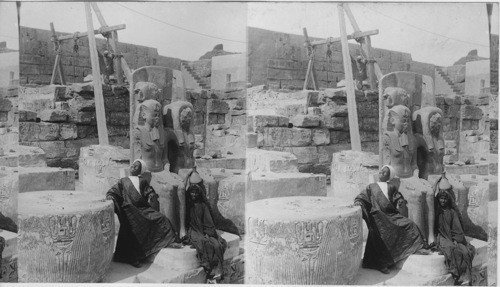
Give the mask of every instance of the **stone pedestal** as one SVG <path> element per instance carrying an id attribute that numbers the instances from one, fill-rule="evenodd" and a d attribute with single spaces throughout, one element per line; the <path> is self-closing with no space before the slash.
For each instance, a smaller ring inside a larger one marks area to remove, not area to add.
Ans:
<path id="1" fill-rule="evenodd" d="M 240 234 L 245 234 L 245 199 L 246 177 L 242 174 L 238 175 L 232 175 L 219 181 L 217 206 L 220 213 L 223 217 L 231 221 L 238 229 Z"/>
<path id="2" fill-rule="evenodd" d="M 379 167 L 378 160 L 378 156 L 370 152 L 360 152 L 347 150 L 342 152 L 333 153 L 332 157 L 331 172 L 331 182 L 334 198 L 345 199 L 350 202 L 354 202 L 354 198 L 363 190 L 366 188 L 369 183 L 369 175 L 376 173 Z"/>
<path id="3" fill-rule="evenodd" d="M 434 224 L 434 220 L 429 220 L 429 213 L 434 217 L 434 193 L 431 184 L 426 180 L 413 176 L 415 177 L 399 179 L 397 177 L 393 182 L 398 188 L 399 191 L 407 201 L 407 211 L 401 213 L 406 216 L 411 220 L 416 223 L 425 238 L 429 238 L 429 225 Z M 430 244 L 433 241 L 429 241 Z"/>
<path id="4" fill-rule="evenodd" d="M 461 213 L 464 226 L 464 231 L 467 236 L 473 237 L 485 241 L 487 240 L 488 226 L 488 212 L 489 190 L 489 185 L 488 176 L 470 175 L 461 175 L 460 179 L 466 189 L 460 193 L 456 193 L 457 203 L 459 209 Z"/>
<path id="5" fill-rule="evenodd" d="M 493 201 L 488 203 L 488 249 L 488 285 L 497 285 L 497 247 L 498 225 L 498 201 Z"/>
<path id="6" fill-rule="evenodd" d="M 18 235 L 19 269 L 19 282 L 102 282 L 111 263 L 114 247 L 114 213 L 112 201 L 105 201 L 99 196 L 92 195 L 87 192 L 53 190 L 49 191 L 41 191 L 19 194 L 19 231 Z"/>
<path id="7" fill-rule="evenodd" d="M 85 190 L 100 195 L 104 198 L 106 193 L 113 185 L 117 183 L 120 178 L 120 168 L 127 168 L 129 165 L 130 150 L 121 148 L 122 147 L 110 146 L 92 145 L 80 148 L 79 167 L 79 179 L 82 183 L 83 190 Z"/>
<path id="8" fill-rule="evenodd" d="M 361 223 L 362 225 L 361 209 L 357 207 L 336 206 L 334 198 L 301 196 L 303 197 L 287 197 L 267 199 L 251 202 L 246 205 L 246 213 L 248 228 L 246 247 L 246 274 L 245 283 L 250 284 L 336 284 L 340 285 L 353 283 L 361 262 L 363 248 Z"/>
<path id="9" fill-rule="evenodd" d="M 258 173 L 251 173 L 251 175 L 247 181 L 247 191 L 246 202 L 270 198 L 293 196 L 326 196 L 326 176 L 322 174 L 290 173 Z"/>
<path id="10" fill-rule="evenodd" d="M 17 223 L 18 192 L 19 186 L 19 175 L 17 167 L 0 167 L 0 212 L 5 216 L 9 217 Z"/>

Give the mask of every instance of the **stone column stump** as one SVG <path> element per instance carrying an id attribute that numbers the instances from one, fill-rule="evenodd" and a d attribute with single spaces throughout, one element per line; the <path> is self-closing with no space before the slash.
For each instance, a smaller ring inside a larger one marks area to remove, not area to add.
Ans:
<path id="1" fill-rule="evenodd" d="M 109 188 L 116 184 L 120 178 L 120 169 L 129 167 L 129 155 L 130 151 L 121 147 L 111 146 L 92 145 L 90 146 L 82 147 L 80 150 L 79 165 L 79 179 L 82 183 L 83 190 L 98 194 L 105 198 L 105 195 Z"/>
<path id="2" fill-rule="evenodd" d="M 336 206 L 334 198 L 322 197 L 298 196 L 266 199 L 252 202 L 246 205 L 247 231 L 246 256 L 246 276 L 245 283 L 252 284 L 320 284 L 339 285 L 352 284 L 360 267 L 363 249 L 361 224 L 362 220 L 360 207 Z"/>
<path id="3" fill-rule="evenodd" d="M 19 282 L 51 282 L 55 283 L 64 282 L 102 282 L 110 266 L 114 249 L 114 213 L 112 201 L 105 201 L 102 197 L 85 192 L 51 190 L 25 193 L 19 195 L 19 231 L 18 235 L 19 269 Z"/>

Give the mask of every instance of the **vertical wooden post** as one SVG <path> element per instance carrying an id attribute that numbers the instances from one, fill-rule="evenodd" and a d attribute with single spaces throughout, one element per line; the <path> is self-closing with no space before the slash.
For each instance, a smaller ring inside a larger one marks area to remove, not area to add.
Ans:
<path id="1" fill-rule="evenodd" d="M 364 38 L 363 36 L 364 42 L 363 49 L 365 56 L 365 57 L 368 61 L 367 66 L 367 72 L 370 86 L 371 90 L 376 90 L 376 78 L 374 64 L 372 61 L 373 60 L 371 56 L 371 40 L 370 36 L 365 36 Z M 344 6 L 343 7 L 346 13 L 355 32 L 360 32 L 360 29 L 352 13 L 348 4 L 344 4 Z"/>
<path id="2" fill-rule="evenodd" d="M 65 85 L 66 84 L 63 72 L 61 60 L 61 52 L 60 43 L 57 39 L 57 37 L 53 23 L 51 21 L 50 26 L 54 43 L 55 47 L 57 47 L 56 52 L 56 57 L 52 73 L 50 84 L 53 85 L 55 82 L 56 73 L 59 73 L 60 85 Z"/>
<path id="3" fill-rule="evenodd" d="M 111 34 L 111 45 L 113 49 L 113 51 L 118 57 L 114 59 L 114 61 L 116 68 L 115 74 L 117 79 L 117 83 L 121 85 L 122 83 L 123 85 L 123 74 L 121 60 L 121 55 L 118 55 L 119 53 L 117 48 L 118 44 L 118 36 L 117 31 L 112 31 Z M 101 26 L 107 26 L 106 22 L 96 2 L 91 2 L 92 7 L 96 14 L 99 22 L 100 22 Z"/>
<path id="4" fill-rule="evenodd" d="M 361 143 L 360 139 L 358 122 L 356 102 L 354 84 L 348 42 L 345 24 L 344 10 L 342 4 L 338 4 L 338 12 L 340 28 L 343 59 L 346 87 L 348 110 L 348 115 L 350 134 L 351 145 L 351 149 L 355 151 L 361 151 Z"/>
<path id="5" fill-rule="evenodd" d="M 91 61 L 94 90 L 96 113 L 97 124 L 99 143 L 101 145 L 108 145 L 108 134 L 106 124 L 105 112 L 103 94 L 102 89 L 101 76 L 99 64 L 96 44 L 93 26 L 92 14 L 90 5 L 89 1 L 84 3 L 85 7 L 88 34 L 90 55 Z"/>

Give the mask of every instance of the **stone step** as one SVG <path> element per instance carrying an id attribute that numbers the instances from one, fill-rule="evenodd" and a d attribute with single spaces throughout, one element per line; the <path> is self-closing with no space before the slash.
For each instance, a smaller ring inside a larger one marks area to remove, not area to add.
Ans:
<path id="1" fill-rule="evenodd" d="M 451 286 L 455 282 L 450 274 L 435 276 L 423 276 L 416 274 L 409 273 L 403 270 L 391 270 L 391 274 L 384 274 L 377 270 L 361 268 L 356 275 L 355 285 L 375 285 L 398 286 Z"/>
<path id="2" fill-rule="evenodd" d="M 56 101 L 60 101 L 65 100 L 66 86 L 50 85 L 49 86 L 37 87 L 35 88 L 23 87 L 19 89 L 19 93 L 18 110 L 27 110 L 37 112 L 44 110 L 50 109 L 54 109 L 56 106 Z"/>
<path id="3" fill-rule="evenodd" d="M 181 270 L 170 270 L 152 263 L 149 268 L 143 272 L 136 275 L 136 283 L 182 283 L 187 284 L 206 283 L 206 274 L 202 267 L 195 269 L 185 271 Z"/>
<path id="4" fill-rule="evenodd" d="M 18 162 L 20 167 L 46 167 L 46 158 L 44 150 L 38 147 L 34 146 L 17 145 L 15 149 L 19 157 Z"/>
<path id="5" fill-rule="evenodd" d="M 285 173 L 291 173 L 298 172 L 298 161 L 296 156 L 291 153 L 267 150 L 257 149 L 247 149 L 246 153 L 247 161 L 247 170 L 254 172 L 262 172 Z"/>
<path id="6" fill-rule="evenodd" d="M 185 246 L 181 249 L 167 248 L 162 249 L 152 260 L 151 264 L 152 263 L 165 269 L 174 270 L 191 270 L 200 267 L 199 261 L 196 256 L 196 249 L 194 249 L 189 246 Z M 239 236 L 232 234 L 226 232 L 218 231 L 221 237 L 225 239 L 228 245 L 228 246 L 224 254 L 224 259 L 227 260 L 237 256 L 239 253 Z"/>
<path id="7" fill-rule="evenodd" d="M 294 196 L 327 196 L 326 185 L 326 175 L 322 174 L 290 173 L 266 173 L 256 172 L 251 174 L 250 183 L 248 182 L 246 202 L 270 198 Z"/>
<path id="8" fill-rule="evenodd" d="M 75 190 L 75 177 L 76 171 L 72 169 L 68 168 L 40 167 L 19 167 L 19 193 L 26 192 L 48 190 Z"/>

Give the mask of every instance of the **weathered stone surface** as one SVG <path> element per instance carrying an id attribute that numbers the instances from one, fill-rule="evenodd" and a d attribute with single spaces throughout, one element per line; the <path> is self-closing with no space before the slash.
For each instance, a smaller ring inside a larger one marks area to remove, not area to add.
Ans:
<path id="1" fill-rule="evenodd" d="M 77 132 L 77 126 L 74 124 L 61 124 L 60 127 L 60 132 L 59 130 L 61 140 L 75 139 L 78 137 Z"/>
<path id="2" fill-rule="evenodd" d="M 317 148 L 314 146 L 308 146 L 306 147 L 286 147 L 282 149 L 284 150 L 282 151 L 291 153 L 297 157 L 297 161 L 299 165 L 301 164 L 305 164 L 318 163 L 318 155 Z"/>
<path id="3" fill-rule="evenodd" d="M 209 99 L 211 100 L 207 100 L 207 111 L 208 113 L 219 114 L 227 114 L 229 111 L 229 106 L 227 102 L 221 100 L 213 99 Z"/>
<path id="4" fill-rule="evenodd" d="M 41 141 L 49 141 L 59 139 L 60 127 L 58 124 L 51 123 L 19 122 L 20 142 Z"/>
<path id="5" fill-rule="evenodd" d="M 326 196 L 326 176 L 321 174 L 322 175 L 299 173 L 251 173 L 251 174 L 247 181 L 247 193 L 246 202 L 269 198 L 293 196 Z"/>
<path id="6" fill-rule="evenodd" d="M 447 165 L 446 164 L 445 169 L 449 174 L 462 175 L 469 174 L 488 175 L 489 171 L 488 164 L 484 163 L 478 163 L 480 164 L 468 165 Z"/>
<path id="7" fill-rule="evenodd" d="M 19 90 L 19 99 L 18 106 L 19 110 L 29 110 L 35 112 L 39 112 L 43 110 L 55 108 L 55 102 L 58 101 L 65 100 L 66 86 L 61 86 L 52 85 L 50 86 L 44 86 L 35 88 L 21 87 Z"/>
<path id="8" fill-rule="evenodd" d="M 330 144 L 330 133 L 328 129 L 313 129 L 312 134 L 312 141 L 314 145 L 318 146 L 322 145 L 326 145 Z"/>
<path id="9" fill-rule="evenodd" d="M 69 112 L 64 110 L 43 110 L 38 113 L 38 117 L 41 121 L 46 122 L 65 122 L 67 121 L 69 116 Z"/>
<path id="10" fill-rule="evenodd" d="M 235 157 L 233 158 L 209 159 L 210 160 L 202 159 L 197 159 L 196 161 L 196 165 L 197 167 L 210 169 L 211 168 L 237 169 L 244 170 L 245 166 L 246 158 Z"/>
<path id="11" fill-rule="evenodd" d="M 298 164 L 297 158 L 291 153 L 284 152 L 270 151 L 258 149 L 247 149 L 246 153 L 247 163 L 247 170 L 254 172 L 260 172 L 264 173 L 268 172 L 281 173 L 289 173 L 298 172 L 297 164 Z"/>
<path id="12" fill-rule="evenodd" d="M 320 123 L 320 118 L 319 116 L 311 115 L 297 115 L 291 118 L 290 119 L 290 123 L 295 127 L 318 127 Z"/>
<path id="13" fill-rule="evenodd" d="M 290 197 L 266 199 L 248 203 L 246 213 L 248 229 L 246 248 L 246 274 L 245 283 L 254 284 L 352 284 L 360 266 L 363 251 L 361 210 L 357 207 L 343 207 L 336 205 L 334 198 L 308 197 Z"/>
<path id="14" fill-rule="evenodd" d="M 25 110 L 19 110 L 19 121 L 22 122 L 35 122 L 37 117 L 37 113 L 33 111 Z"/>
<path id="15" fill-rule="evenodd" d="M 287 127 L 289 122 L 288 118 L 284 116 L 274 115 L 249 115 L 248 118 L 247 123 L 248 131 L 254 131 L 258 128 L 263 127 Z"/>
<path id="16" fill-rule="evenodd" d="M 322 118 L 321 122 L 323 127 L 334 130 L 345 130 L 348 125 L 348 122 L 347 117 L 322 117 Z"/>
<path id="17" fill-rule="evenodd" d="M 458 207 L 461 213 L 464 227 L 464 233 L 468 236 L 482 240 L 487 240 L 488 224 L 488 212 L 489 190 L 489 182 L 486 176 L 470 175 L 461 175 L 460 179 L 466 189 L 458 189 L 455 192 Z M 455 181 L 450 181 L 450 183 L 455 184 Z"/>
<path id="18" fill-rule="evenodd" d="M 437 276 L 444 275 L 448 273 L 448 271 L 444 262 L 444 255 L 440 255 L 436 252 L 429 255 L 420 255 L 414 254 L 409 256 L 406 260 L 402 260 L 396 264 L 396 269 L 400 269 L 412 274 L 417 274 L 425 276 Z"/>
<path id="19" fill-rule="evenodd" d="M 246 177 L 242 174 L 240 175 L 233 175 L 219 181 L 217 193 L 218 195 L 217 206 L 220 213 L 223 217 L 235 224 L 238 229 L 240 234 L 245 234 L 245 199 Z"/>
<path id="20" fill-rule="evenodd" d="M 19 167 L 19 193 L 35 191 L 54 190 L 75 190 L 75 170 L 70 169 L 47 167 Z"/>
<path id="21" fill-rule="evenodd" d="M 17 223 L 17 214 L 18 198 L 19 178 L 18 167 L 2 167 L 0 170 L 0 210 L 3 215 L 9 217 Z"/>
<path id="22" fill-rule="evenodd" d="M 481 108 L 468 105 L 464 105 L 463 108 L 462 114 L 462 118 L 464 119 L 481 120 L 483 116 L 483 112 Z"/>
<path id="23" fill-rule="evenodd" d="M 378 156 L 373 153 L 352 151 L 353 150 L 347 150 L 333 153 L 331 164 L 331 175 L 330 179 L 334 198 L 345 199 L 349 202 L 354 202 L 354 198 L 370 183 L 369 176 L 376 173 L 379 167 L 378 162 Z"/>
<path id="24" fill-rule="evenodd" d="M 19 202 L 19 234 L 18 238 L 19 266 L 19 282 L 101 282 L 105 277 L 112 259 L 114 247 L 114 210 L 112 201 L 104 201 L 101 197 L 85 192 L 50 190 L 21 194 Z"/>
<path id="25" fill-rule="evenodd" d="M 91 192 L 105 198 L 105 194 L 113 185 L 117 183 L 120 178 L 120 169 L 129 167 L 130 150 L 119 147 L 113 146 L 92 145 L 80 148 L 79 167 L 78 174 L 84 190 Z"/>
<path id="26" fill-rule="evenodd" d="M 258 146 L 278 146 L 282 147 L 289 146 L 305 146 L 309 145 L 312 141 L 312 132 L 310 129 L 296 128 L 291 128 L 271 127 L 269 128 L 263 128 L 262 131 L 258 131 Z"/>
<path id="27" fill-rule="evenodd" d="M 165 268 L 156 265 L 152 265 L 145 271 L 137 275 L 135 283 L 174 283 L 195 284 L 206 283 L 206 274 L 202 267 L 192 270 L 187 271 L 169 270 L 165 270 Z"/>

